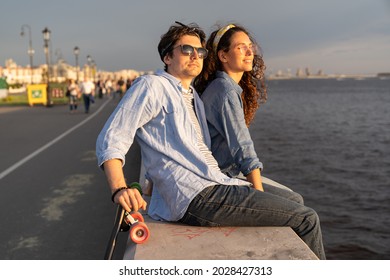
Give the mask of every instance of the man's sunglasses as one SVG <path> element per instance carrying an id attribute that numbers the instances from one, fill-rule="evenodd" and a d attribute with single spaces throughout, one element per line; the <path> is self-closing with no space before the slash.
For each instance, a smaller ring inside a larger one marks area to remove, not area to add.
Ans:
<path id="1" fill-rule="evenodd" d="M 192 56 L 193 55 L 195 50 L 196 50 L 197 54 L 200 59 L 205 59 L 208 55 L 208 51 L 207 49 L 202 47 L 196 48 L 190 45 L 186 45 L 186 44 L 184 45 L 179 45 L 173 48 L 174 49 L 180 47 L 181 49 L 181 53 L 184 55 L 188 56 Z"/>

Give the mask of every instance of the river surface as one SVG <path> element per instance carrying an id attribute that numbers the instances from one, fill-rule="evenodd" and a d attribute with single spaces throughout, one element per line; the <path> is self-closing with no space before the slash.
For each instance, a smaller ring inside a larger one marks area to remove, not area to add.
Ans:
<path id="1" fill-rule="evenodd" d="M 288 186 L 303 195 L 306 205 L 316 210 L 320 216 L 325 249 L 328 259 L 390 259 L 390 80 L 381 80 L 374 77 L 361 80 L 348 79 L 342 80 L 328 79 L 282 80 L 268 80 L 268 101 L 258 109 L 255 121 L 250 127 L 251 133 L 258 155 L 264 166 L 263 175 Z"/>

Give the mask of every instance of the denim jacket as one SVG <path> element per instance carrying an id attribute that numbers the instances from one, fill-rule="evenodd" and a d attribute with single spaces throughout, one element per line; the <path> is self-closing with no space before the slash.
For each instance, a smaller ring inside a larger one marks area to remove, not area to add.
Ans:
<path id="1" fill-rule="evenodd" d="M 207 120 L 211 138 L 211 150 L 219 165 L 221 171 L 233 177 L 238 175 L 241 171 L 245 176 L 253 170 L 258 168 L 262 169 L 263 167 L 257 156 L 249 131 L 246 125 L 243 110 L 243 105 L 241 97 L 242 89 L 226 72 L 218 71 L 215 78 L 208 86 L 201 96 L 201 98 L 204 103 Z"/>
<path id="2" fill-rule="evenodd" d="M 198 148 L 196 132 L 182 97 L 182 87 L 179 80 L 164 71 L 159 71 L 154 75 L 148 75 L 142 76 L 136 80 L 108 119 L 98 137 L 96 145 L 96 152 L 99 166 L 109 159 L 120 159 L 125 165 L 125 156 L 133 142 L 135 138 L 140 145 L 143 163 L 149 179 L 153 182 L 153 192 L 148 208 L 148 214 L 153 218 L 158 220 L 177 221 L 183 216 L 193 198 L 206 187 L 220 184 L 229 185 L 249 185 L 248 182 L 230 178 L 218 170 L 207 165 L 204 157 Z M 203 104 L 195 90 L 194 93 L 195 110 L 207 145 L 210 148 L 210 139 Z"/>

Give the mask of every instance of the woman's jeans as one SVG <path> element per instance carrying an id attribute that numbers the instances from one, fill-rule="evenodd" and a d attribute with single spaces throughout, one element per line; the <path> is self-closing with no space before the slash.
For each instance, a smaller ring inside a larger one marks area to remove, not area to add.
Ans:
<path id="1" fill-rule="evenodd" d="M 264 185 L 264 193 L 248 186 L 234 186 L 216 185 L 205 189 L 192 200 L 184 216 L 179 222 L 196 226 L 290 226 L 320 259 L 326 259 L 323 245 L 319 218 L 316 212 L 312 209 L 303 205 L 303 199 L 298 193 L 270 186 Z"/>
<path id="2" fill-rule="evenodd" d="M 77 110 L 77 96 L 71 95 L 69 97 L 69 101 L 70 111 Z"/>

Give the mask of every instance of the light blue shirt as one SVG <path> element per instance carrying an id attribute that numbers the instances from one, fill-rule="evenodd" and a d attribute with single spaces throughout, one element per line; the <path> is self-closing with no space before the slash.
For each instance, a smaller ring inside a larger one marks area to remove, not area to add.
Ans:
<path id="1" fill-rule="evenodd" d="M 205 188 L 214 185 L 222 184 L 227 185 L 249 185 L 249 183 L 241 180 L 229 178 L 217 169 L 212 168 L 207 165 L 205 158 L 198 148 L 196 132 L 182 96 L 181 81 L 164 71 L 159 71 L 154 75 L 148 75 L 142 76 L 135 81 L 109 118 L 98 137 L 96 145 L 96 152 L 99 166 L 109 159 L 120 159 L 125 165 L 125 156 L 133 142 L 136 138 L 141 148 L 141 153 L 146 172 L 153 183 L 153 191 L 147 213 L 153 218 L 159 220 L 176 221 L 183 217 L 192 199 Z M 203 104 L 195 90 L 194 93 L 194 101 L 195 109 L 206 144 L 210 148 L 210 139 L 205 116 Z"/>
<path id="2" fill-rule="evenodd" d="M 215 79 L 210 83 L 201 96 L 201 98 L 204 103 L 207 120 L 211 138 L 211 150 L 222 171 L 230 176 L 237 176 L 241 171 L 245 176 L 253 170 L 258 168 L 262 170 L 263 166 L 257 156 L 249 131 L 246 125 L 243 110 L 243 105 L 241 97 L 242 89 L 228 74 L 222 71 L 217 71 Z"/>

